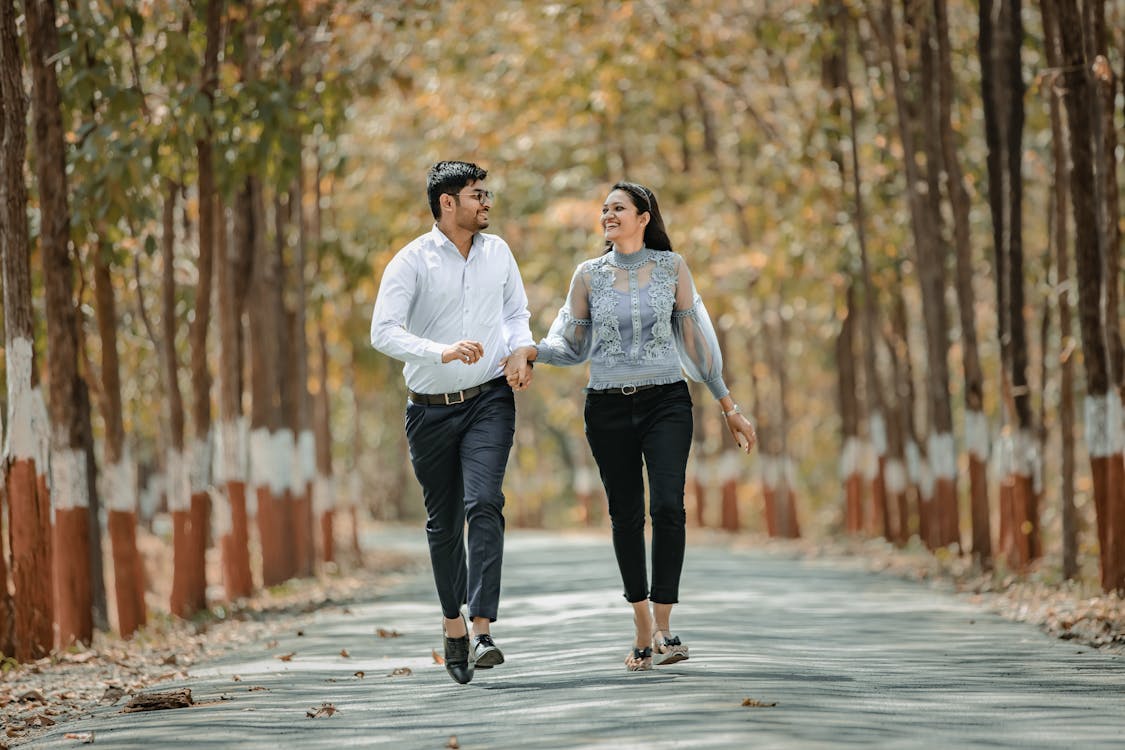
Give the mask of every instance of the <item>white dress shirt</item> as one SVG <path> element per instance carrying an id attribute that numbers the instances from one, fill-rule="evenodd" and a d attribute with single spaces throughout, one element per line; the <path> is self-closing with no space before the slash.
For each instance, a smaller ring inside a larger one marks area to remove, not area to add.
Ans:
<path id="1" fill-rule="evenodd" d="M 409 390 L 426 394 L 452 393 L 483 383 L 502 374 L 500 360 L 516 348 L 534 343 L 529 326 L 528 300 L 515 258 L 506 242 L 494 234 L 476 233 L 467 260 L 436 225 L 430 232 L 413 240 L 395 255 L 384 271 L 374 309 L 370 334 L 374 349 L 405 362 L 403 373 Z M 476 340 L 483 344 L 483 356 L 472 365 L 457 360 L 442 364 L 442 350 L 461 340 Z"/>

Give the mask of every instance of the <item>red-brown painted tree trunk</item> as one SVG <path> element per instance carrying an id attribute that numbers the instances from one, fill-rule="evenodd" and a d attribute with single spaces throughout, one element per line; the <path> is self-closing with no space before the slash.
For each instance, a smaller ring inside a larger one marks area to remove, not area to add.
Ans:
<path id="1" fill-rule="evenodd" d="M 135 576 L 141 562 L 136 544 L 136 482 L 135 469 L 125 450 L 123 410 L 116 334 L 118 323 L 115 294 L 112 282 L 108 247 L 99 247 L 93 258 L 96 314 L 102 353 L 101 370 L 102 411 L 105 428 L 104 449 L 107 526 L 111 542 L 118 631 L 126 639 L 146 622 L 143 580 Z"/>
<path id="2" fill-rule="evenodd" d="M 1054 253 L 1055 281 L 1058 289 L 1059 335 L 1059 387 L 1058 428 L 1061 452 L 1060 483 L 1062 562 L 1063 577 L 1069 581 L 1078 575 L 1078 514 L 1075 502 L 1075 479 L 1076 463 L 1075 436 L 1076 418 L 1074 404 L 1075 385 L 1073 352 L 1076 347 L 1072 322 L 1068 219 L 1069 209 L 1068 170 L 1068 153 L 1062 99 L 1065 94 L 1060 73 L 1055 72 L 1046 81 L 1043 91 L 1048 99 L 1052 139 L 1051 205 L 1048 226 Z M 1063 57 L 1055 7 L 1052 2 L 1042 6 L 1044 45 L 1049 66 L 1056 71 L 1061 70 Z"/>
<path id="3" fill-rule="evenodd" d="M 966 181 L 960 163 L 959 151 L 952 122 L 954 82 L 950 45 L 947 0 L 934 0 L 934 34 L 937 56 L 937 91 L 942 161 L 946 177 L 944 182 L 952 212 L 956 261 L 955 275 L 961 337 L 960 343 L 964 381 L 966 447 L 969 455 L 970 511 L 972 526 L 972 553 L 977 565 L 986 570 L 992 567 L 991 530 L 986 465 L 988 453 L 988 435 L 983 413 L 983 376 L 980 360 L 974 308 L 976 302 L 973 287 L 973 253 L 970 230 L 970 214 L 971 202 Z"/>
<path id="4" fill-rule="evenodd" d="M 42 221 L 40 239 L 45 282 L 50 382 L 49 411 L 51 430 L 51 483 L 54 512 L 54 558 L 56 645 L 64 648 L 75 642 L 89 643 L 93 633 L 92 592 L 89 564 L 89 502 L 85 451 L 83 441 L 81 405 L 87 403 L 78 390 L 83 387 L 78 370 L 78 337 L 74 290 L 74 267 L 70 247 L 70 227 L 65 152 L 59 90 L 54 64 L 58 43 L 55 6 L 51 0 L 29 0 L 24 4 L 33 93 L 33 117 L 37 158 L 36 162 Z"/>
<path id="5" fill-rule="evenodd" d="M 6 454 L 3 458 L 10 562 L 0 580 L 0 619 L 9 618 L 3 625 L 3 652 L 25 662 L 48 655 L 53 641 L 52 557 L 49 495 L 39 491 L 43 483 L 37 471 L 46 467 L 45 405 L 39 386 L 34 350 L 34 332 L 25 173 L 27 93 L 24 88 L 23 71 L 16 26 L 16 4 L 0 2 L 0 208 L 0 252 L 2 256 L 6 383 L 8 389 Z M 7 579 L 10 572 L 13 597 L 9 598 Z"/>
<path id="6" fill-rule="evenodd" d="M 1090 461 L 1099 539 L 1102 588 L 1109 591 L 1125 589 L 1125 580 L 1119 580 L 1119 565 L 1114 536 L 1116 508 L 1123 503 L 1119 464 L 1122 456 L 1113 436 L 1121 427 L 1111 421 L 1121 419 L 1120 397 L 1111 386 L 1105 326 L 1101 308 L 1104 274 L 1101 251 L 1104 238 L 1099 233 L 1096 176 L 1093 149 L 1094 128 L 1091 121 L 1094 108 L 1090 66 L 1084 47 L 1082 16 L 1075 0 L 1061 0 L 1055 3 L 1066 93 L 1065 98 L 1071 155 L 1070 188 L 1075 229 L 1075 250 L 1079 298 L 1079 320 L 1087 384 L 1085 432 Z M 1119 480 L 1116 487 L 1111 483 L 1116 474 Z"/>
<path id="7" fill-rule="evenodd" d="M 216 226 L 217 313 L 219 324 L 219 426 L 217 432 L 215 480 L 221 489 L 221 507 L 216 508 L 216 535 L 220 542 L 225 596 L 231 600 L 251 595 L 253 588 L 249 551 L 249 521 L 247 512 L 246 489 L 247 440 L 245 419 L 242 413 L 242 350 L 241 301 L 246 298 L 246 285 L 250 276 L 252 257 L 244 253 L 249 220 L 235 212 L 235 243 L 228 242 L 226 227 L 227 223 L 221 198 L 216 196 Z"/>

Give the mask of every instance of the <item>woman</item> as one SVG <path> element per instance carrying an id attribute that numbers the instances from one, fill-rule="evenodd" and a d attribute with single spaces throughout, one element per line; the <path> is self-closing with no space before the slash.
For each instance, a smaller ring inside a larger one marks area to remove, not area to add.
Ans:
<path id="1" fill-rule="evenodd" d="M 718 401 L 727 429 L 747 453 L 756 443 L 755 431 L 733 400 L 722 378 L 722 359 L 714 329 L 684 260 L 673 251 L 653 192 L 638 184 L 623 181 L 614 185 L 603 206 L 601 220 L 607 249 L 603 255 L 578 265 L 566 302 L 543 341 L 512 353 L 506 372 L 514 386 L 524 387 L 522 359 L 557 365 L 591 364 L 584 413 L 587 437 L 607 494 L 614 547 L 627 599 L 633 607 L 636 636 L 625 662 L 628 671 L 642 671 L 688 659 L 688 648 L 670 629 L 671 608 L 677 602 L 685 544 L 684 492 L 686 465 L 692 440 L 692 403 L 683 374 L 705 384 Z M 653 523 L 651 588 L 646 575 L 643 463 L 648 475 L 650 513 Z"/>

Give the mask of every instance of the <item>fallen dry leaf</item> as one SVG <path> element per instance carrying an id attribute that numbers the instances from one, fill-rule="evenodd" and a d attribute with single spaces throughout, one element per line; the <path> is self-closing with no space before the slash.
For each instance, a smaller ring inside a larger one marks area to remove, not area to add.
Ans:
<path id="1" fill-rule="evenodd" d="M 241 682 L 242 678 L 238 675 L 233 675 L 232 680 L 236 682 Z"/>
<path id="2" fill-rule="evenodd" d="M 46 704 L 47 701 L 42 692 L 37 689 L 33 689 L 22 694 L 16 699 L 20 702 L 31 702 L 33 701 Z"/>
<path id="3" fill-rule="evenodd" d="M 79 733 L 67 733 L 64 735 L 64 739 L 78 740 L 83 744 L 90 744 L 94 743 L 94 731 L 89 732 Z"/>
<path id="4" fill-rule="evenodd" d="M 453 750 L 457 750 L 460 746 L 457 738 L 455 735 L 451 735 L 448 740 L 445 747 Z"/>
<path id="5" fill-rule="evenodd" d="M 177 665 L 177 656 L 174 654 L 170 654 L 163 659 L 161 663 L 164 665 Z"/>
<path id="6" fill-rule="evenodd" d="M 38 714 L 29 721 L 29 724 L 39 727 L 47 727 L 54 726 L 56 722 L 44 714 Z"/>
<path id="7" fill-rule="evenodd" d="M 438 654 L 436 650 L 432 650 L 432 657 L 435 664 L 439 665 L 443 665 L 445 662 L 443 655 Z"/>
<path id="8" fill-rule="evenodd" d="M 276 658 L 282 661 L 288 662 L 292 660 L 292 659 L 296 654 L 296 652 L 292 652 L 276 656 Z"/>
<path id="9" fill-rule="evenodd" d="M 377 628 L 376 633 L 380 638 L 396 638 L 403 635 L 396 630 L 389 630 L 379 627 L 381 628 Z"/>
<path id="10" fill-rule="evenodd" d="M 339 711 L 333 705 L 329 703 L 324 703 L 318 708 L 313 708 L 306 712 L 306 716 L 309 718 L 313 718 L 330 717 Z"/>
<path id="11" fill-rule="evenodd" d="M 400 667 L 395 669 L 391 672 L 389 676 L 409 676 L 413 674 L 411 669 L 408 667 Z"/>
<path id="12" fill-rule="evenodd" d="M 747 698 L 742 701 L 741 705 L 745 707 L 773 707 L 777 706 L 777 702 L 764 702 L 751 698 Z"/>
<path id="13" fill-rule="evenodd" d="M 269 691 L 269 689 L 265 687 L 261 686 L 253 686 L 247 689 L 251 692 L 260 691 Z"/>
<path id="14" fill-rule="evenodd" d="M 340 650 L 340 656 L 344 658 L 349 658 L 350 656 L 349 652 L 345 649 Z"/>
<path id="15" fill-rule="evenodd" d="M 362 671 L 358 671 L 353 674 L 358 678 L 364 678 L 365 674 L 366 673 Z"/>
<path id="16" fill-rule="evenodd" d="M 84 664 L 97 657 L 96 651 L 86 651 L 78 654 L 69 654 L 64 657 L 63 660 L 71 663 L 80 664 Z"/>

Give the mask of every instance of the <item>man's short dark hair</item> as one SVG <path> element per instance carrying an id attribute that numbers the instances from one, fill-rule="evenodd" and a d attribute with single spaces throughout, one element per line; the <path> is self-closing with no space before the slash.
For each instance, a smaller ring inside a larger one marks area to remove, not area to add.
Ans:
<path id="1" fill-rule="evenodd" d="M 447 193 L 459 193 L 461 189 L 471 182 L 478 182 L 484 180 L 487 176 L 487 171 L 475 164 L 461 161 L 442 161 L 433 165 L 428 172 L 427 181 L 427 193 L 430 207 L 435 220 L 441 219 L 440 196 Z"/>

